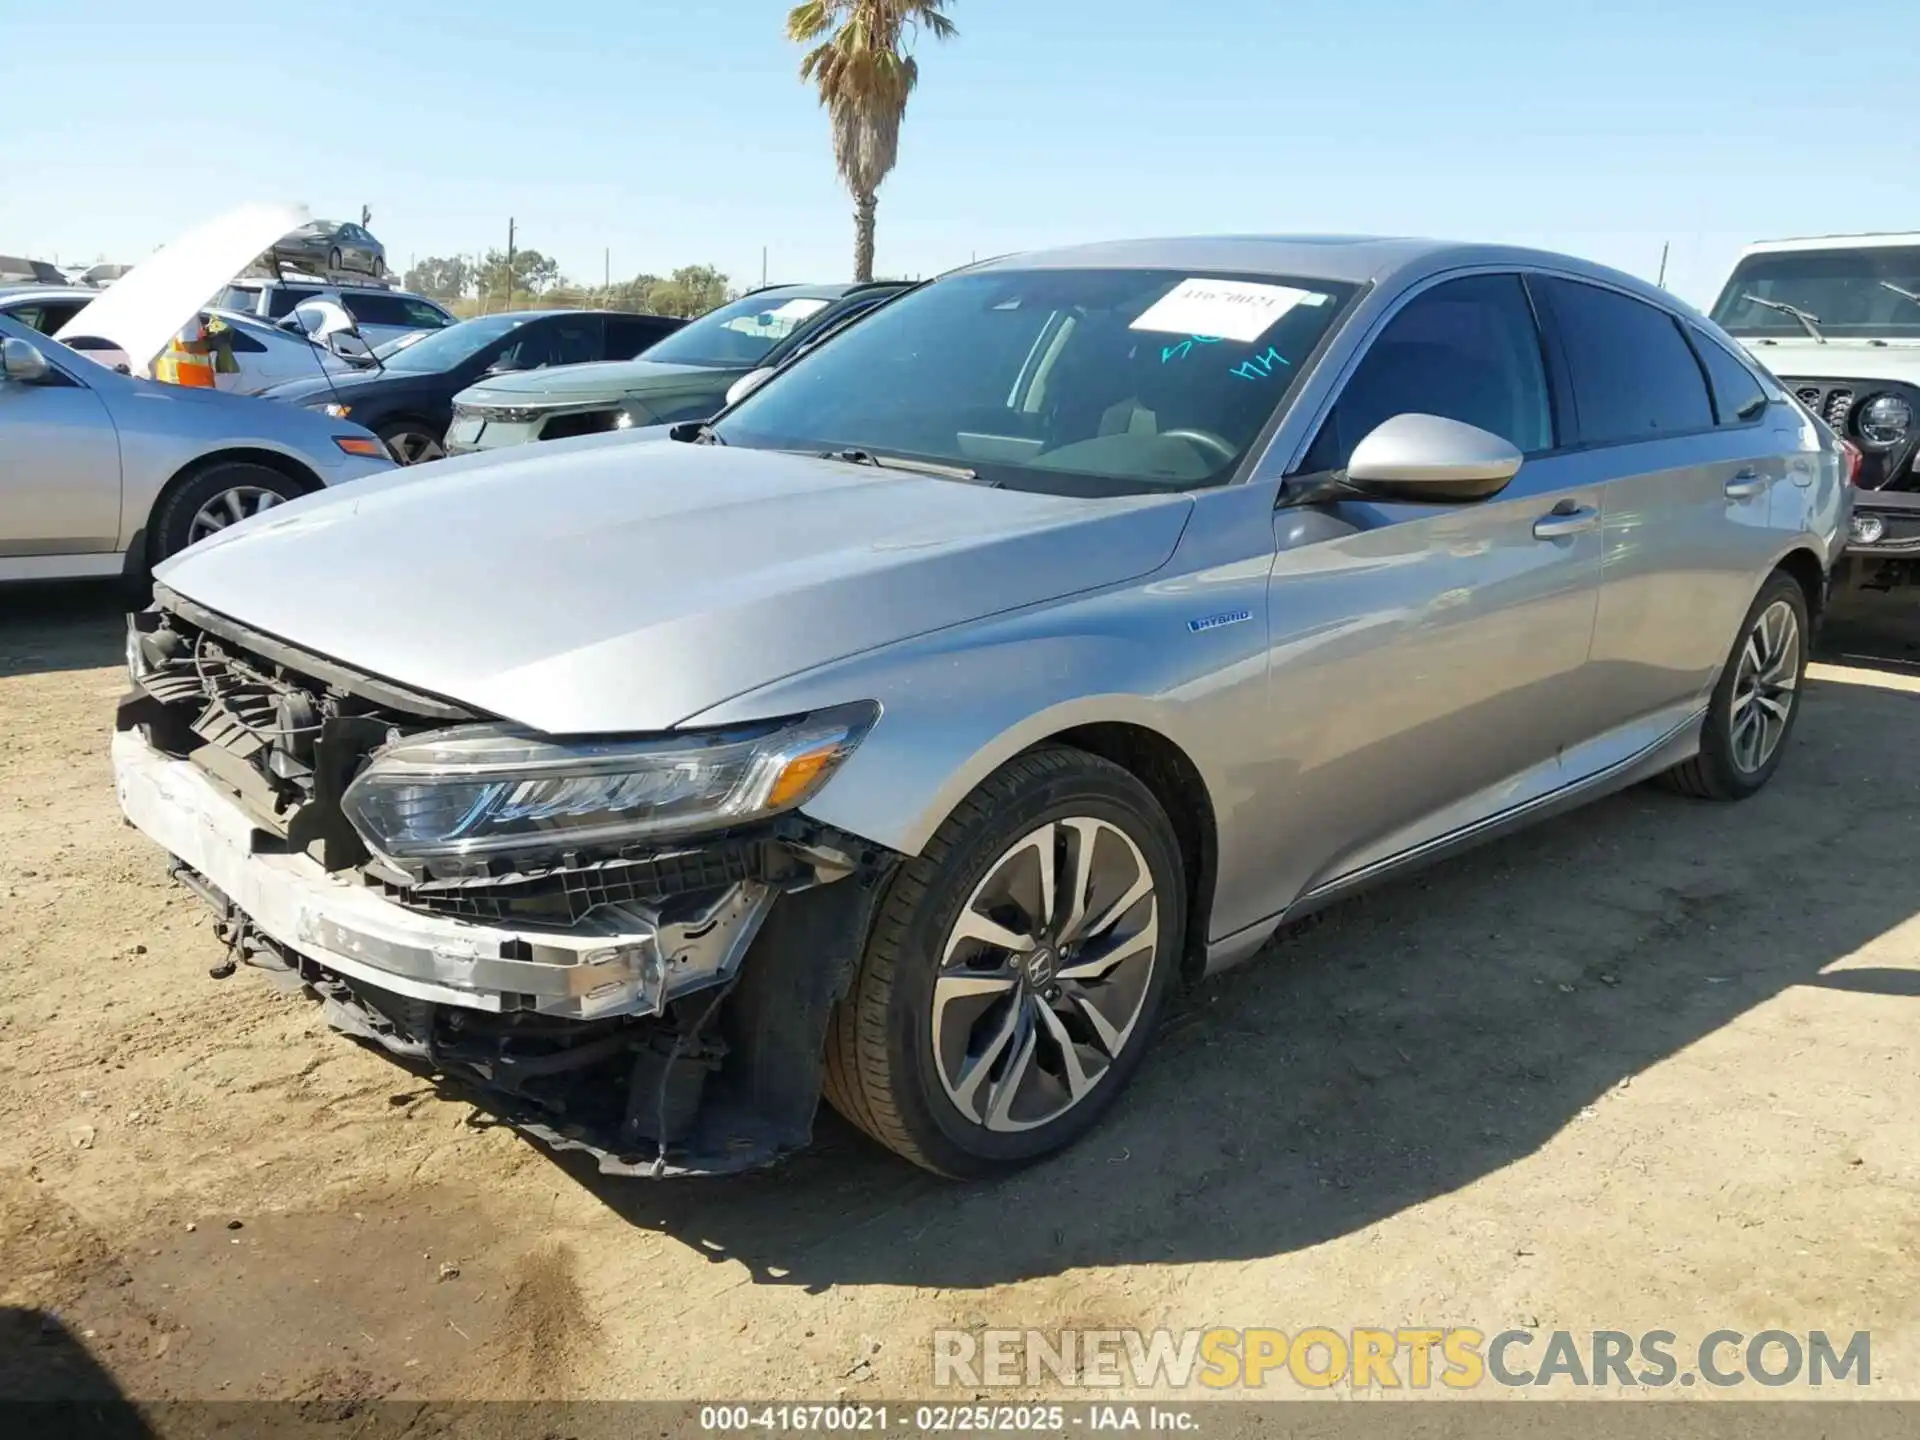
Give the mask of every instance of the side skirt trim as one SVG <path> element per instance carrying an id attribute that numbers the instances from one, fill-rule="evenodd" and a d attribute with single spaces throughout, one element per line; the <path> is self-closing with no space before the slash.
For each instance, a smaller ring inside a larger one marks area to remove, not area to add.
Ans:
<path id="1" fill-rule="evenodd" d="M 1296 921 L 1338 900 L 1394 876 L 1419 868 L 1650 778 L 1696 754 L 1706 709 L 1703 705 L 1643 750 L 1578 780 L 1420 844 L 1331 879 L 1304 893 L 1283 911 L 1208 944 L 1205 974 L 1215 974 L 1256 954 L 1280 926 Z"/>

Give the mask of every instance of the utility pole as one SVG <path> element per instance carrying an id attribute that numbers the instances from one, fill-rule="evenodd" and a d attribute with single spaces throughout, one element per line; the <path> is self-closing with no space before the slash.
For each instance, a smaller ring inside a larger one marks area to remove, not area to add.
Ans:
<path id="1" fill-rule="evenodd" d="M 768 282 L 768 248 L 763 245 L 762 262 L 761 287 L 765 288 Z"/>
<path id="2" fill-rule="evenodd" d="M 1663 242 L 1662 250 L 1657 281 L 1657 287 L 1665 289 L 1664 281 L 1670 246 L 1670 242 Z"/>
<path id="3" fill-rule="evenodd" d="M 610 291 L 610 247 L 604 247 L 603 252 L 603 290 Z"/>
<path id="4" fill-rule="evenodd" d="M 513 298 L 514 274 L 515 239 L 516 228 L 514 219 L 510 216 L 506 256 L 506 309 L 511 311 Z"/>

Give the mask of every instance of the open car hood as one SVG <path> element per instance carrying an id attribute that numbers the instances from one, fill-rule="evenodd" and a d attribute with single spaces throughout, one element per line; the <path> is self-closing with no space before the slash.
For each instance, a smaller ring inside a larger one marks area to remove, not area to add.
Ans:
<path id="1" fill-rule="evenodd" d="M 239 207 L 186 232 L 137 265 L 72 318 L 53 338 L 61 340 L 83 336 L 105 339 L 123 351 L 136 374 L 148 374 L 152 361 L 168 343 L 227 283 L 283 235 L 307 221 L 305 205 L 256 203 Z"/>
<path id="2" fill-rule="evenodd" d="M 156 580 L 189 600 L 324 658 L 554 734 L 660 732 L 747 690 L 852 654 L 1001 612 L 1135 579 L 1162 567 L 1173 552 L 1193 504 L 1185 494 L 1094 501 L 1012 491 L 771 451 L 606 437 L 559 456 L 541 444 L 399 471 L 293 501 L 190 547 L 156 569 Z"/>

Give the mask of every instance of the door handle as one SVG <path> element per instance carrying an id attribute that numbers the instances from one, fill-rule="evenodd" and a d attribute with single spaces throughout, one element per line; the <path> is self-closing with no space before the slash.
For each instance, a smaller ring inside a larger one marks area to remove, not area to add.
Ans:
<path id="1" fill-rule="evenodd" d="M 1577 534 L 1592 528 L 1598 518 L 1598 509 L 1591 507 L 1572 507 L 1563 509 L 1557 509 L 1536 520 L 1533 526 L 1533 534 L 1537 539 L 1552 540 Z"/>
<path id="2" fill-rule="evenodd" d="M 1724 493 L 1728 499 L 1739 500 L 1751 499 L 1761 493 L 1764 483 L 1757 471 L 1752 468 L 1742 470 L 1724 486 Z"/>

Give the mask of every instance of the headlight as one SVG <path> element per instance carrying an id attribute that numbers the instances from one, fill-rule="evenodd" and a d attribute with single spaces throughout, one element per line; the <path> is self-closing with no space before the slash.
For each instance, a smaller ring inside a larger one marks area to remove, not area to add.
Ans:
<path id="1" fill-rule="evenodd" d="M 522 423 L 531 422 L 549 413 L 548 407 L 465 407 L 461 413 L 473 418 L 478 418 L 487 422 Z"/>
<path id="2" fill-rule="evenodd" d="M 336 401 L 327 401 L 308 406 L 335 419 L 345 419 L 351 414 L 352 405 Z"/>
<path id="3" fill-rule="evenodd" d="M 1912 424 L 1913 416 L 1911 406 L 1899 396 L 1883 394 L 1870 400 L 1860 411 L 1859 428 L 1863 438 L 1876 446 L 1891 447 L 1905 440 Z"/>
<path id="4" fill-rule="evenodd" d="M 816 794 L 865 735 L 879 712 L 864 703 L 759 727 L 631 740 L 609 739 L 557 740 L 501 725 L 464 726 L 412 737 L 380 751 L 342 796 L 343 812 L 370 849 L 393 859 L 454 856 L 513 849 L 621 843 L 726 827 L 795 808 Z"/>

